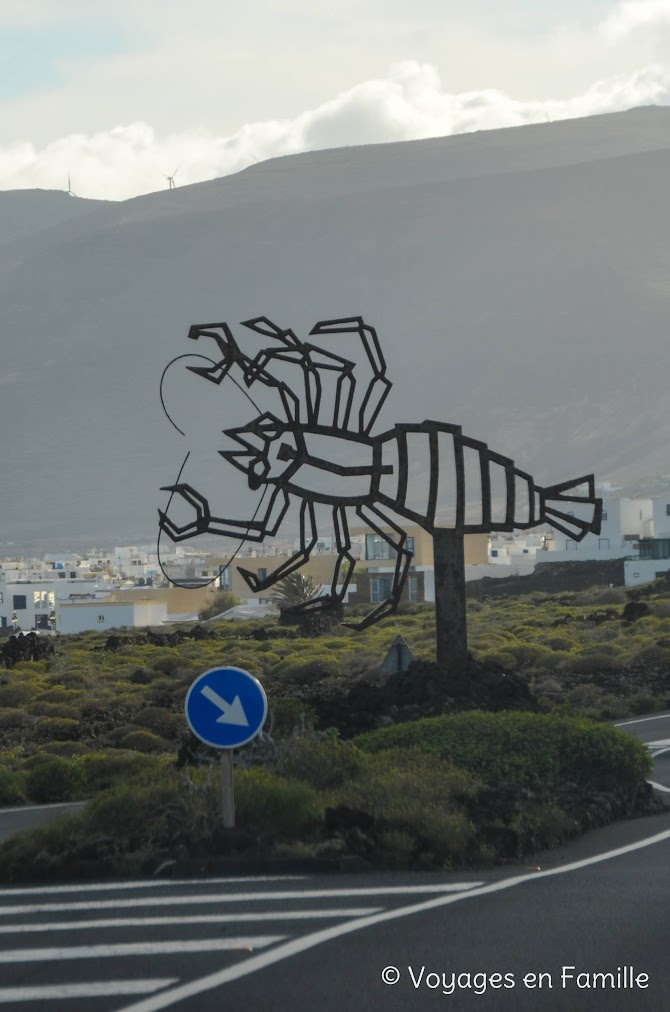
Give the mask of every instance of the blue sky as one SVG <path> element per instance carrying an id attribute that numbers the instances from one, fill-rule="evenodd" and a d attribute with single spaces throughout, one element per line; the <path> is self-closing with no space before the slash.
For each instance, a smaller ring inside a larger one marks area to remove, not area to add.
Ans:
<path id="1" fill-rule="evenodd" d="M 57 185 L 71 170 L 82 195 L 119 197 L 161 186 L 160 173 L 180 164 L 180 185 L 238 169 L 254 160 L 317 146 L 406 139 L 603 112 L 670 99 L 670 0 L 468 0 L 338 0 L 247 0 L 243 4 L 220 0 L 59 0 L 0 0 L 0 188 Z"/>
<path id="2" fill-rule="evenodd" d="M 0 32 L 0 104 L 19 97 L 58 88 L 66 82 L 70 69 L 76 64 L 85 66 L 133 49 L 134 44 L 121 23 L 110 22 L 103 24 L 90 22 L 73 21 L 69 23 L 29 27 L 18 27 Z"/>

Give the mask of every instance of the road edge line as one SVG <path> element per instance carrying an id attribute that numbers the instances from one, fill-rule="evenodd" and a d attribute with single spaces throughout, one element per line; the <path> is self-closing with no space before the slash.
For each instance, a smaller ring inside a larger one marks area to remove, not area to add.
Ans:
<path id="1" fill-rule="evenodd" d="M 639 841 L 558 867 L 504 879 L 466 891 L 450 894 L 409 906 L 358 919 L 291 940 L 268 951 L 206 976 L 178 986 L 170 990 L 117 1010 L 117 1012 L 154 1012 L 169 1007 L 177 1002 L 246 976 L 282 960 L 301 953 L 322 943 L 370 926 L 428 911 L 468 899 L 501 891 L 530 881 L 578 870 L 670 839 L 670 828 Z"/>

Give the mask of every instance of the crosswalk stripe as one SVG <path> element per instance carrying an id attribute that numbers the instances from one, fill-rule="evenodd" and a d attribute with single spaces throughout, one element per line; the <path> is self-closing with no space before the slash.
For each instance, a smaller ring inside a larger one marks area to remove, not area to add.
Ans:
<path id="1" fill-rule="evenodd" d="M 119 995 L 149 994 L 177 983 L 178 978 L 158 978 L 143 980 L 116 980 L 95 982 L 0 988 L 0 1004 L 96 997 L 111 997 Z"/>
<path id="2" fill-rule="evenodd" d="M 68 893 L 117 891 L 161 888 L 171 888 L 179 886 L 187 886 L 191 888 L 198 886 L 209 887 L 213 885 L 264 882 L 299 881 L 305 880 L 308 876 L 296 875 L 263 875 L 261 876 L 235 876 L 201 879 L 150 879 L 53 886 L 31 887 L 13 887 L 0 890 L 0 896 L 68 894 Z"/>
<path id="3" fill-rule="evenodd" d="M 227 938 L 102 944 L 97 945 L 62 947 L 44 947 L 29 949 L 14 949 L 0 952 L 0 963 L 13 963 L 55 961 L 127 956 L 158 955 L 193 952 L 231 951 L 238 950 L 250 952 L 285 939 L 284 934 L 273 936 L 244 936 L 233 938 Z"/>
<path id="4" fill-rule="evenodd" d="M 101 919 L 93 920 L 46 922 L 37 922 L 0 925 L 0 934 L 33 933 L 56 931 L 85 930 L 130 927 L 143 927 L 168 925 L 219 924 L 264 921 L 273 921 L 319 919 L 328 919 L 366 916 L 381 911 L 380 906 L 369 908 L 351 908 L 287 911 L 261 911 L 254 913 L 189 916 Z"/>
<path id="5" fill-rule="evenodd" d="M 127 898 L 123 899 L 80 901 L 65 903 L 44 903 L 20 905 L 0 906 L 0 916 L 18 915 L 58 911 L 75 911 L 134 908 L 141 902 L 143 907 L 238 903 L 240 902 L 327 899 L 335 897 L 390 896 L 414 894 L 437 894 L 468 891 L 479 886 L 482 882 L 473 881 L 457 883 L 387 887 L 342 888 L 316 890 L 234 893 L 218 892 L 213 895 L 200 894 L 159 897 Z"/>

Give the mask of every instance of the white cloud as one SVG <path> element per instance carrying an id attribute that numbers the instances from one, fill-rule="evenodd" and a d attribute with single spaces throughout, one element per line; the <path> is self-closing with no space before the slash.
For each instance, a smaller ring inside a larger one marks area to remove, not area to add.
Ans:
<path id="1" fill-rule="evenodd" d="M 618 43 L 639 30 L 652 31 L 664 28 L 670 28 L 670 0 L 622 0 L 600 24 L 599 31 L 602 37 L 610 43 Z"/>
<path id="2" fill-rule="evenodd" d="M 218 136 L 206 130 L 191 130 L 162 135 L 141 121 L 92 134 L 69 134 L 39 149 L 27 141 L 0 148 L 0 177 L 4 188 L 65 188 L 70 173 L 73 189 L 79 196 L 118 199 L 156 190 L 167 184 L 160 177 L 177 169 L 178 186 L 236 172 L 255 161 L 312 149 L 415 139 L 584 116 L 627 109 L 642 104 L 670 102 L 670 68 L 654 64 L 633 73 L 602 79 L 577 96 L 563 100 L 520 101 L 500 90 L 490 89 L 453 93 L 444 90 L 436 67 L 407 60 L 392 67 L 387 77 L 366 81 L 291 119 L 250 123 L 230 136 Z"/>

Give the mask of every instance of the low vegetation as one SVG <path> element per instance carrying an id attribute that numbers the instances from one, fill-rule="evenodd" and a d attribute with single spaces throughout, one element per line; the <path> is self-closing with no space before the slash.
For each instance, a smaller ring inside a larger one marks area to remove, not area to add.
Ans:
<path id="1" fill-rule="evenodd" d="M 334 731 L 297 733 L 249 768 L 238 768 L 236 776 L 237 830 L 222 830 L 218 769 L 212 764 L 180 772 L 160 758 L 136 767 L 126 760 L 124 780 L 98 794 L 80 814 L 63 818 L 34 832 L 18 835 L 0 846 L 0 877 L 6 880 L 92 873 L 134 874 L 152 872 L 166 862 L 300 858 L 353 867 L 459 868 L 517 859 L 535 850 L 560 843 L 586 828 L 632 812 L 640 802 L 640 780 L 650 769 L 649 753 L 639 742 L 612 728 L 573 718 L 522 713 L 489 714 L 476 711 L 413 722 L 373 732 L 353 742 L 343 742 Z M 43 800 L 51 800 L 55 783 L 66 784 L 72 794 L 101 785 L 115 773 L 109 757 L 53 758 L 34 765 L 27 778 Z"/>
<path id="2" fill-rule="evenodd" d="M 0 806 L 93 798 L 83 814 L 0 847 L 0 876 L 29 877 L 90 864 L 119 872 L 155 869 L 156 862 L 219 855 L 294 857 L 416 867 L 452 867 L 514 858 L 567 837 L 585 827 L 638 809 L 649 800 L 641 786 L 649 762 L 643 748 L 602 722 L 670 706 L 670 587 L 660 582 L 632 603 L 621 588 L 468 602 L 472 665 L 466 677 L 449 678 L 433 664 L 434 620 L 430 607 L 417 605 L 360 635 L 338 626 L 308 638 L 300 629 L 272 624 L 219 622 L 183 634 L 87 633 L 55 640 L 55 653 L 33 659 L 11 655 L 0 672 Z M 271 705 L 265 737 L 237 753 L 238 832 L 223 834 L 218 817 L 216 755 L 190 738 L 182 711 L 187 688 L 200 672 L 227 662 L 247 669 L 262 679 Z M 397 636 L 404 636 L 418 660 L 409 673 L 382 678 L 380 664 Z M 124 807 L 132 822 L 137 811 L 147 812 L 147 833 L 105 814 Z"/>

